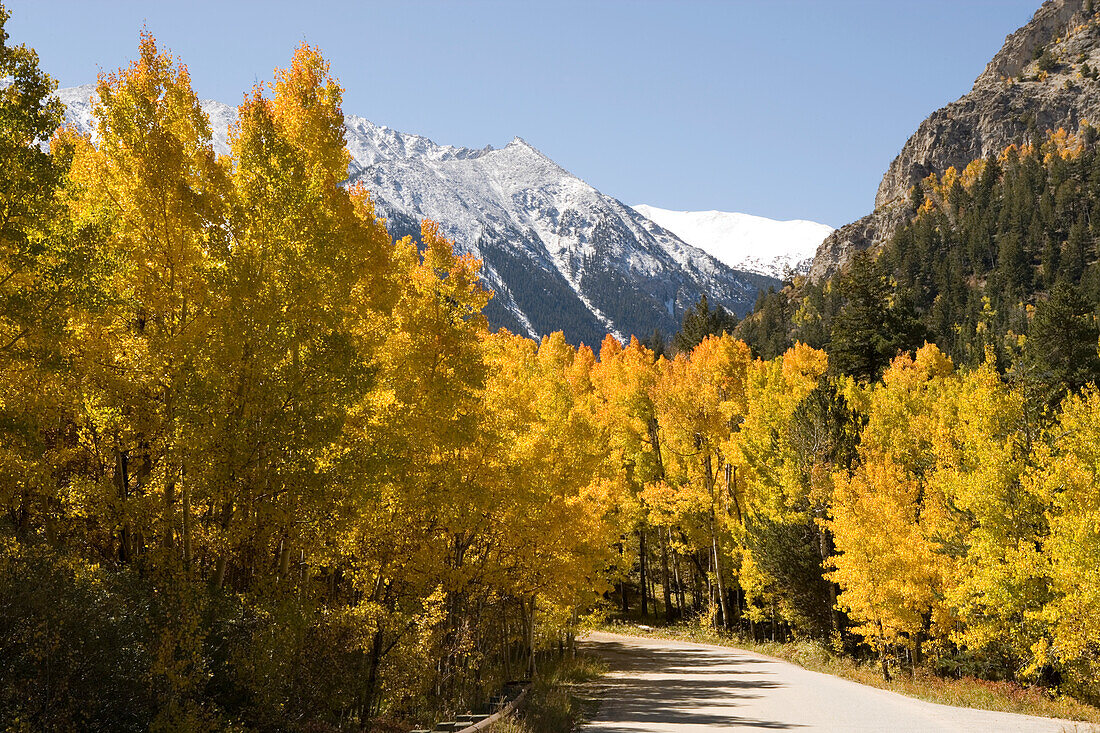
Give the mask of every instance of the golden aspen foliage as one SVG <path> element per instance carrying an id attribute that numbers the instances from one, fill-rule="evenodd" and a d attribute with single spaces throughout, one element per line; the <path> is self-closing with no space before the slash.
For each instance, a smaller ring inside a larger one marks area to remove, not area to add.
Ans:
<path id="1" fill-rule="evenodd" d="M 709 554 L 716 602 L 711 602 L 711 614 L 720 610 L 723 626 L 731 626 L 733 621 L 727 591 L 733 573 L 728 561 L 733 534 L 743 518 L 734 478 L 734 468 L 729 454 L 731 437 L 738 429 L 746 411 L 746 389 L 751 357 L 747 344 L 728 335 L 706 337 L 689 355 L 680 354 L 672 361 L 661 360 L 653 400 L 668 457 L 665 463 L 666 480 L 673 491 L 671 506 L 691 547 Z"/>
<path id="2" fill-rule="evenodd" d="M 608 335 L 596 352 L 555 332 L 537 340 L 489 329 L 481 264 L 427 220 L 415 239 L 392 240 L 365 187 L 349 183 L 341 87 L 318 49 L 302 44 L 272 80 L 244 95 L 221 159 L 185 66 L 143 32 L 135 62 L 98 80 L 94 101 L 95 135 L 57 129 L 62 111 L 31 50 L 11 46 L 0 32 L 0 143 L 6 162 L 0 177 L 0 471 L 0 593 L 4 638 L 0 712 L 29 729 L 112 728 L 123 718 L 136 730 L 365 730 L 399 721 L 425 725 L 489 701 L 510 680 L 536 676 L 551 650 L 569 649 L 586 616 L 620 604 L 625 617 L 697 618 L 757 639 L 813 638 L 883 666 L 929 664 L 941 674 L 973 673 L 1042 684 L 1096 700 L 1100 618 L 1100 393 L 1093 384 L 1057 403 L 1035 397 L 1023 370 L 995 365 L 996 298 L 975 305 L 986 363 L 960 370 L 935 344 L 895 357 L 880 381 L 836 377 L 827 352 L 799 342 L 773 360 L 754 359 L 747 344 L 728 335 L 709 336 L 672 360 Z M 920 185 L 924 227 L 962 216 L 997 174 L 993 160 L 929 176 Z M 1068 178 L 1091 138 L 1057 131 L 1042 146 L 1007 149 L 1005 166 L 1046 166 Z M 812 326 L 828 308 L 806 301 L 795 320 Z M 1070 238 L 1084 256 L 1088 222 L 1081 217 Z M 967 245 L 985 257 L 982 237 Z"/>
<path id="3" fill-rule="evenodd" d="M 216 310 L 209 287 L 211 274 L 224 264 L 226 175 L 214 157 L 209 124 L 192 90 L 186 69 L 167 53 L 159 52 L 151 35 L 142 34 L 139 58 L 128 68 L 100 78 L 94 112 L 97 122 L 96 142 L 72 140 L 69 204 L 75 222 L 103 233 L 102 246 L 113 266 L 105 308 L 72 325 L 81 334 L 75 358 L 81 369 L 84 406 L 80 433 L 88 456 L 101 463 L 98 511 L 114 512 L 121 529 L 116 541 L 118 558 L 128 562 L 149 542 L 168 546 L 176 530 L 171 517 L 181 468 L 184 425 L 194 416 L 189 395 L 202 389 L 204 350 Z"/>
<path id="4" fill-rule="evenodd" d="M 620 498 L 615 505 L 616 523 L 624 537 L 644 530 L 648 522 L 652 521 L 667 529 L 673 523 L 665 500 L 668 496 L 662 442 L 653 396 L 659 367 L 652 352 L 633 337 L 625 347 L 609 334 L 601 344 L 599 364 L 594 365 L 591 377 L 598 396 L 594 406 L 598 423 L 603 429 L 611 472 L 608 478 L 608 490 Z M 620 544 L 617 573 L 627 575 L 635 559 L 624 543 Z"/>
<path id="5" fill-rule="evenodd" d="M 808 489 L 791 472 L 797 470 L 780 446 L 798 404 L 813 391 L 828 369 L 826 352 L 798 343 L 777 359 L 769 362 L 759 361 L 753 363 L 747 385 L 747 412 L 738 432 L 736 446 L 746 480 L 754 487 L 748 501 L 753 511 L 765 513 L 781 519 L 790 511 L 803 511 L 796 508 Z"/>
<path id="6" fill-rule="evenodd" d="M 713 514 L 722 522 L 736 510 L 724 484 L 724 472 L 728 457 L 729 440 L 742 421 L 746 407 L 746 379 L 751 361 L 747 345 L 728 336 L 710 336 L 700 343 L 689 356 L 679 355 L 673 360 L 662 363 L 653 392 L 653 398 L 670 455 L 667 468 L 669 481 L 678 487 L 683 513 Z"/>
<path id="7" fill-rule="evenodd" d="M 1031 647 L 1044 632 L 1034 616 L 1047 600 L 1044 561 L 1037 543 L 1045 532 L 1042 500 L 1029 488 L 1028 465 L 1031 459 L 1031 416 L 1022 391 L 1006 386 L 989 360 L 980 367 L 959 375 L 940 396 L 941 418 L 934 440 L 937 469 L 932 481 L 936 493 L 943 496 L 952 511 L 939 535 L 943 553 L 952 556 L 957 564 L 955 582 L 947 594 L 947 601 L 961 622 L 950 635 L 954 641 L 965 647 L 1013 657 L 1022 670 Z"/>
<path id="8" fill-rule="evenodd" d="M 952 620 L 943 600 L 952 576 L 952 564 L 937 541 L 951 513 L 929 479 L 936 466 L 932 443 L 945 382 L 952 378 L 953 365 L 935 346 L 925 345 L 913 356 L 903 355 L 896 358 L 870 396 L 868 423 L 863 429 L 859 449 L 859 464 L 850 476 L 838 474 L 829 524 L 838 553 L 829 561 L 833 569 L 827 576 L 842 589 L 836 603 L 857 623 L 855 630 L 876 647 L 884 661 L 888 645 L 905 645 L 919 658 L 922 644 L 930 634 L 943 634 Z"/>
<path id="9" fill-rule="evenodd" d="M 596 421 L 590 372 L 594 363 L 590 349 L 575 350 L 558 331 L 543 339 L 536 349 L 529 339 L 504 334 L 488 337 L 490 376 L 486 397 L 491 414 L 501 421 L 505 443 L 500 475 L 508 477 L 494 509 L 505 512 L 499 522 L 512 529 L 504 544 L 521 543 L 504 554 L 516 559 L 502 588 L 517 596 L 537 594 L 544 613 L 555 613 L 561 625 L 567 625 L 575 609 L 591 604 L 594 592 L 602 590 L 600 576 L 609 561 L 613 527 L 606 519 L 616 502 L 611 468 L 603 449 L 602 428 Z"/>
<path id="10" fill-rule="evenodd" d="M 1056 663 L 1074 671 L 1070 682 L 1073 691 L 1089 697 L 1097 694 L 1097 650 L 1100 646 L 1100 587 L 1097 575 L 1100 564 L 1100 431 L 1100 394 L 1095 387 L 1089 387 L 1083 393 L 1066 398 L 1049 447 L 1038 452 L 1036 467 L 1030 487 L 1045 504 L 1050 533 L 1031 558 L 1033 568 L 1050 574 L 1050 599 L 1037 614 L 1032 604 L 1026 610 L 1049 630 L 1048 636 L 1037 640 L 1033 649 L 1035 666 Z"/>
<path id="11" fill-rule="evenodd" d="M 72 398 L 64 371 L 65 325 L 71 313 L 87 305 L 97 288 L 97 258 L 64 218 L 61 201 L 64 163 L 42 149 L 41 144 L 49 139 L 62 118 L 62 105 L 52 94 L 57 84 L 39 68 L 37 54 L 26 46 L 12 44 L 5 29 L 10 13 L 0 6 L 0 76 L 5 80 L 0 95 L 0 152 L 5 163 L 0 168 L 0 302 L 0 508 L 11 517 L 17 533 L 24 534 L 48 521 L 58 511 L 56 467 L 71 458 L 65 418 L 66 407 Z"/>
<path id="12" fill-rule="evenodd" d="M 832 473 L 843 463 L 855 430 L 842 397 L 825 377 L 828 365 L 826 353 L 800 343 L 772 362 L 755 361 L 748 384 L 747 413 L 732 443 L 741 480 L 737 482 L 744 507 L 744 531 L 740 534 L 742 572 L 739 580 L 746 598 L 748 617 L 757 622 L 778 615 L 791 624 L 798 634 L 821 636 L 830 633 L 838 638 L 840 621 L 832 610 L 835 592 L 822 578 L 821 565 L 831 552 L 831 540 L 822 525 L 832 493 Z"/>

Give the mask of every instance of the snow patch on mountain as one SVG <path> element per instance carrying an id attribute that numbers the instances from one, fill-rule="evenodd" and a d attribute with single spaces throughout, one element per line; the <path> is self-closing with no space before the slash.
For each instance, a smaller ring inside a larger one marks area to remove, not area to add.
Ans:
<path id="1" fill-rule="evenodd" d="M 632 207 L 643 215 L 676 235 L 684 241 L 698 247 L 732 268 L 754 272 L 781 279 L 790 275 L 802 275 L 808 271 L 817 247 L 834 230 L 830 226 L 806 220 L 781 221 L 742 213 L 718 211 L 673 211 L 643 204 Z"/>
<path id="2" fill-rule="evenodd" d="M 59 89 L 56 94 L 66 107 L 64 123 L 75 127 L 80 133 L 88 133 L 95 137 L 97 128 L 97 122 L 93 113 L 93 98 L 97 96 L 96 84 L 86 84 L 75 87 Z M 237 122 L 237 109 L 216 100 L 200 100 L 200 105 L 210 122 L 214 152 L 219 155 L 227 155 L 230 151 L 228 139 L 229 128 Z"/>

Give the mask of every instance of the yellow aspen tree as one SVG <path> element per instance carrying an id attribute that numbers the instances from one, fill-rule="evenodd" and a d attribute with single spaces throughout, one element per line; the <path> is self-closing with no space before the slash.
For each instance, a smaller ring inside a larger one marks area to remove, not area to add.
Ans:
<path id="1" fill-rule="evenodd" d="M 658 417 L 672 459 L 665 466 L 669 482 L 676 487 L 679 511 L 690 517 L 709 550 L 716 599 L 723 625 L 732 626 L 727 590 L 730 575 L 728 566 L 730 525 L 738 510 L 732 489 L 730 457 L 725 453 L 732 433 L 738 429 L 746 411 L 746 383 L 751 357 L 747 345 L 727 335 L 707 337 L 687 356 L 680 354 L 671 362 L 664 361 L 652 394 Z"/>
<path id="2" fill-rule="evenodd" d="M 943 601 L 952 573 L 951 563 L 937 541 L 947 512 L 943 498 L 930 488 L 929 477 L 936 465 L 932 443 L 937 419 L 937 406 L 954 366 L 935 346 L 925 345 L 912 357 L 904 354 L 895 359 L 871 394 L 868 418 L 859 449 L 859 465 L 850 476 L 837 476 L 830 526 L 838 553 L 830 561 L 834 569 L 828 576 L 842 588 L 837 602 L 857 624 L 855 630 L 878 650 L 884 677 L 889 678 L 887 650 L 900 645 L 909 649 L 915 661 L 920 655 L 920 646 L 935 624 L 941 629 L 949 617 Z"/>
<path id="3" fill-rule="evenodd" d="M 1028 476 L 1033 427 L 1025 397 L 1019 389 L 1006 385 L 989 359 L 983 365 L 960 376 L 939 396 L 940 424 L 934 434 L 937 469 L 930 479 L 930 494 L 942 496 L 953 512 L 945 520 L 939 537 L 945 554 L 954 558 L 954 579 L 947 589 L 947 602 L 961 623 L 952 625 L 951 640 L 965 650 L 1013 658 L 1017 669 L 1025 669 L 1033 645 L 1044 636 L 1044 624 L 1035 617 L 1049 597 L 1044 555 L 1040 543 L 1045 533 L 1044 502 L 1029 486 Z"/>
<path id="4" fill-rule="evenodd" d="M 244 99 L 230 135 L 233 194 L 229 228 L 231 242 L 214 286 L 220 295 L 214 352 L 218 409 L 196 428 L 192 442 L 196 447 L 194 486 L 204 493 L 188 500 L 212 520 L 206 528 L 216 554 L 211 584 L 221 587 L 229 571 L 242 578 L 288 578 L 292 561 L 314 567 L 330 558 L 332 509 L 349 489 L 338 473 L 345 420 L 372 387 L 371 363 L 383 337 L 384 313 L 394 302 L 393 245 L 365 190 L 341 186 L 349 159 L 345 145 L 340 88 L 318 50 L 304 44 L 297 49 L 288 68 L 276 71 L 269 100 L 260 86 Z"/>
<path id="5" fill-rule="evenodd" d="M 492 457 L 502 450 L 483 405 L 487 374 L 482 341 L 486 328 L 482 309 L 491 295 L 481 287 L 478 275 L 480 263 L 470 255 L 458 255 L 435 223 L 425 221 L 419 244 L 407 238 L 394 246 L 396 297 L 383 325 L 385 337 L 373 359 L 375 385 L 356 412 L 350 428 L 347 467 L 359 476 L 351 485 L 358 500 L 343 543 L 351 552 L 351 570 L 370 621 L 372 669 L 414 631 L 420 642 L 430 645 L 444 661 L 417 683 L 429 682 L 437 698 L 468 683 L 467 673 L 477 671 L 464 662 L 472 628 L 466 621 L 477 600 L 471 593 L 482 570 L 480 550 L 485 536 L 496 528 L 485 521 L 498 497 L 499 477 L 494 473 Z"/>
<path id="6" fill-rule="evenodd" d="M 182 469 L 179 431 L 191 392 L 201 378 L 202 356 L 214 311 L 208 285 L 211 272 L 219 266 L 225 245 L 224 209 L 225 171 L 216 163 L 208 121 L 192 91 L 187 69 L 168 53 L 159 52 L 151 34 L 142 34 L 138 59 L 127 68 L 100 78 L 94 112 L 97 122 L 96 142 L 73 140 L 70 197 L 76 222 L 105 232 L 104 247 L 115 264 L 110 312 L 80 325 L 83 364 L 87 367 L 86 403 L 90 408 L 85 438 L 95 442 L 89 453 L 105 457 L 104 473 L 111 478 L 118 514 L 117 554 L 124 562 L 149 545 L 172 546 L 177 529 L 177 487 Z"/>
<path id="7" fill-rule="evenodd" d="M 1049 535 L 1042 540 L 1042 556 L 1031 556 L 1031 568 L 1049 573 L 1050 595 L 1040 612 L 1028 607 L 1028 622 L 1043 624 L 1048 632 L 1033 644 L 1032 671 L 1045 664 L 1053 664 L 1063 671 L 1069 692 L 1086 697 L 1096 696 L 1098 673 L 1097 650 L 1100 646 L 1100 583 L 1096 569 L 1100 566 L 1100 498 L 1096 489 L 1100 482 L 1100 391 L 1090 386 L 1080 394 L 1070 396 L 1062 404 L 1062 412 L 1052 431 L 1053 439 L 1049 446 L 1037 450 L 1037 465 L 1028 482 L 1030 488 L 1046 507 Z"/>
<path id="8" fill-rule="evenodd" d="M 57 84 L 39 68 L 34 50 L 10 43 L 5 28 L 10 13 L 0 6 L 0 75 L 6 82 L 0 93 L 0 117 L 3 121 L 0 149 L 4 164 L 0 169 L 0 306 L 0 430 L 0 509 L 10 517 L 18 535 L 45 529 L 51 540 L 56 538 L 64 507 L 55 476 L 64 475 L 70 449 L 66 441 L 72 426 L 65 409 L 72 399 L 62 359 L 67 341 L 65 327 L 72 311 L 87 305 L 98 284 L 94 264 L 98 258 L 72 230 L 61 201 L 65 158 L 42 148 L 62 119 L 62 105 L 52 94 Z"/>
<path id="9" fill-rule="evenodd" d="M 615 497 L 607 495 L 610 475 L 592 405 L 593 386 L 589 373 L 595 361 L 589 348 L 573 349 L 559 331 L 544 338 L 536 350 L 530 340 L 502 333 L 488 339 L 490 376 L 486 392 L 486 403 L 504 438 L 503 464 L 499 473 L 507 478 L 493 510 L 501 527 L 508 527 L 497 540 L 501 563 L 503 590 L 513 597 L 536 596 L 541 615 L 557 618 L 556 627 L 568 627 L 577 608 L 594 602 L 608 558 L 611 526 L 606 520 Z"/>
<path id="10" fill-rule="evenodd" d="M 185 473 L 186 425 L 207 407 L 195 401 L 205 391 L 206 353 L 215 310 L 210 285 L 211 274 L 223 264 L 226 241 L 225 210 L 226 172 L 215 160 L 209 123 L 192 89 L 186 68 L 168 53 L 159 51 L 152 35 L 142 33 L 138 59 L 116 73 L 100 76 L 93 112 L 97 122 L 95 143 L 70 137 L 63 147 L 71 157 L 69 202 L 77 227 L 98 231 L 113 268 L 106 309 L 70 326 L 81 335 L 74 361 L 80 373 L 82 397 L 80 431 L 88 459 L 99 464 L 90 474 L 97 479 L 79 500 L 85 512 L 97 515 L 112 534 L 112 553 L 124 564 L 143 556 L 151 558 L 162 591 L 152 672 L 163 688 L 163 703 L 156 726 L 201 725 L 206 715 L 199 693 L 203 677 L 197 599 L 186 577 L 178 573 L 177 537 L 181 527 L 179 485 Z"/>
<path id="11" fill-rule="evenodd" d="M 651 393 L 658 369 L 653 353 L 634 338 L 624 347 L 609 334 L 602 344 L 599 364 L 593 373 L 600 399 L 598 411 L 612 450 L 612 461 L 616 462 L 622 502 L 617 507 L 622 538 L 620 542 L 619 592 L 623 610 L 629 609 L 628 581 L 635 559 L 632 544 L 628 539 L 636 536 L 641 611 L 648 613 L 649 550 L 647 542 L 652 523 L 657 521 L 659 533 L 668 531 L 667 514 L 646 497 L 646 492 L 660 491 L 664 485 L 665 473 L 661 433 Z"/>
<path id="12" fill-rule="evenodd" d="M 822 544 L 828 549 L 827 532 L 820 526 L 819 515 L 831 496 L 831 469 L 840 436 L 833 434 L 847 430 L 829 411 L 842 412 L 843 401 L 831 391 L 832 385 L 824 380 L 828 364 L 825 352 L 798 343 L 776 360 L 754 362 L 748 378 L 746 416 L 728 444 L 739 479 L 736 483 L 745 520 L 738 535 L 741 571 L 738 578 L 745 595 L 745 613 L 752 624 L 779 615 L 791 625 L 795 634 L 821 637 L 838 631 L 829 584 L 822 579 Z"/>

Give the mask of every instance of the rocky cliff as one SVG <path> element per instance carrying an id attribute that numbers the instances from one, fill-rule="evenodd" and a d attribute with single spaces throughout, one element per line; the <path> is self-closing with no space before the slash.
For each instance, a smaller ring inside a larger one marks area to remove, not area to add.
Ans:
<path id="1" fill-rule="evenodd" d="M 875 212 L 832 233 L 818 248 L 809 276 L 815 281 L 832 276 L 848 261 L 854 252 L 883 244 L 908 217 L 907 197 L 911 187 L 931 173 L 941 173 L 951 166 L 961 169 L 972 160 L 996 154 L 1012 143 L 1028 141 L 1033 135 L 1063 128 L 1075 132 L 1087 120 L 1100 121 L 1100 20 L 1091 0 L 1046 0 L 1029 23 L 1012 34 L 976 80 L 971 92 L 933 113 L 921 123 L 883 177 L 875 199 Z"/>

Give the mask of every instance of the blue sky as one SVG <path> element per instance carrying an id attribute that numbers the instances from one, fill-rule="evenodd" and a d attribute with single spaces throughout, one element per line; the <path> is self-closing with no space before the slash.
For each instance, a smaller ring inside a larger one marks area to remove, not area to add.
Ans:
<path id="1" fill-rule="evenodd" d="M 243 0 L 160 2 L 7 0 L 11 40 L 36 47 L 46 68 L 64 87 L 92 81 L 100 70 L 113 70 L 133 57 L 142 24 L 188 64 L 198 94 L 235 104 L 255 80 L 267 80 L 302 40 L 321 46 L 346 89 L 344 111 L 451 145 L 502 146 L 518 134 L 590 184 L 624 201 L 677 209 L 725 209 L 784 219 L 807 218 L 838 226 L 869 212 L 880 177 L 909 135 L 929 112 L 965 93 L 1008 34 L 1027 21 L 1041 0 L 801 0 L 516 2 L 252 2 Z"/>

